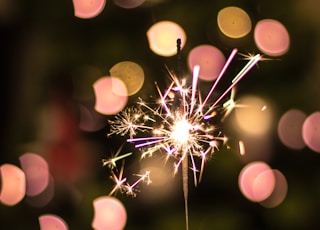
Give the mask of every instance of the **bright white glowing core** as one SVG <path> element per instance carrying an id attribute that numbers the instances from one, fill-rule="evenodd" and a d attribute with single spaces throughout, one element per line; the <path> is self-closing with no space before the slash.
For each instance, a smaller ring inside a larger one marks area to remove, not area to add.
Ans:
<path id="1" fill-rule="evenodd" d="M 187 120 L 183 119 L 178 121 L 177 121 L 174 126 L 171 134 L 171 138 L 177 142 L 177 143 L 181 144 L 185 144 L 188 142 L 189 138 L 189 132 L 192 126 L 191 125 Z"/>

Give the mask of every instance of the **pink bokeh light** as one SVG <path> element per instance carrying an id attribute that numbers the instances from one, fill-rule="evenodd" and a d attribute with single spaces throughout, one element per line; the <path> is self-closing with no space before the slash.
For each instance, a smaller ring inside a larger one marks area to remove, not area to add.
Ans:
<path id="1" fill-rule="evenodd" d="M 100 113 L 106 115 L 110 115 L 115 114 L 119 112 L 126 106 L 128 98 L 127 94 L 127 90 L 125 85 L 120 79 L 113 77 L 102 77 L 93 83 L 93 87 L 96 98 L 95 105 L 95 110 Z"/>
<path id="2" fill-rule="evenodd" d="M 29 196 L 35 196 L 39 194 L 45 190 L 48 185 L 49 181 L 49 174 L 50 176 L 48 164 L 44 158 L 37 154 L 31 153 L 26 153 L 19 157 L 19 160 L 26 177 L 26 194 Z"/>
<path id="3" fill-rule="evenodd" d="M 273 208 L 279 206 L 285 199 L 287 194 L 288 188 L 287 180 L 286 179 L 284 175 L 278 170 L 273 170 L 273 173 L 275 177 L 275 187 L 271 195 L 265 200 L 259 203 L 264 207 L 269 208 Z"/>
<path id="4" fill-rule="evenodd" d="M 302 131 L 302 133 L 303 139 L 306 145 L 312 150 L 316 152 L 320 153 L 320 112 L 315 112 L 313 113 L 307 117 L 303 124 Z"/>
<path id="5" fill-rule="evenodd" d="M 126 210 L 122 203 L 117 199 L 115 197 L 107 196 L 102 196 L 93 200 L 94 214 L 93 220 L 92 223 L 92 227 L 96 230 L 106 230 L 104 229 L 113 230 L 120 230 L 124 229 L 127 219 L 127 215 Z"/>
<path id="6" fill-rule="evenodd" d="M 38 221 L 39 219 L 40 230 L 68 230 L 69 228 L 66 222 L 59 216 L 52 214 L 47 214 L 39 216 Z"/>
<path id="7" fill-rule="evenodd" d="M 278 128 L 277 130 L 279 138 L 283 144 L 289 148 L 298 150 L 304 148 L 305 144 L 302 137 L 302 126 L 307 116 L 305 113 L 299 110 L 295 109 L 290 109 L 282 115 L 278 123 Z"/>
<path id="8" fill-rule="evenodd" d="M 288 51 L 290 44 L 290 38 L 288 33 L 284 25 L 278 21 L 271 19 L 265 19 L 258 22 L 255 27 L 254 34 L 254 39 L 257 46 L 262 52 L 268 55 L 273 56 L 279 56 L 284 54 Z"/>
<path id="9" fill-rule="evenodd" d="M 74 11 L 74 15 L 77 17 L 86 19 L 95 17 L 101 13 L 105 6 L 106 2 L 106 0 L 73 0 Z"/>
<path id="10" fill-rule="evenodd" d="M 243 195 L 248 199 L 254 202 L 260 202 L 266 199 L 270 196 L 274 189 L 275 185 L 275 177 L 269 165 L 264 162 L 260 161 L 255 161 L 257 162 L 252 162 L 246 165 L 241 171 L 239 175 L 238 181 L 239 187 Z"/>
<path id="11" fill-rule="evenodd" d="M 225 57 L 221 51 L 217 48 L 213 46 L 209 45 L 199 45 L 191 50 L 189 53 L 188 58 L 188 64 L 191 71 L 194 67 L 194 66 L 198 65 L 200 66 L 199 77 L 200 79 L 208 81 L 212 81 L 216 79 L 221 71 L 225 62 Z"/>
<path id="12" fill-rule="evenodd" d="M 1 181 L 0 202 L 8 206 L 13 206 L 17 204 L 25 197 L 26 191 L 26 180 L 24 172 L 18 167 L 14 165 L 10 164 L 3 164 L 0 168 Z"/>

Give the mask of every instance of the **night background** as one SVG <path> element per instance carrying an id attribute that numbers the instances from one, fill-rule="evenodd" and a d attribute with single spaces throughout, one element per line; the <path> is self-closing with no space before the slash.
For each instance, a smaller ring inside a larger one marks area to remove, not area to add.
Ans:
<path id="1" fill-rule="evenodd" d="M 35 153 L 45 158 L 49 164 L 51 187 L 43 191 L 53 197 L 47 201 L 47 195 L 25 196 L 18 204 L 11 206 L 0 203 L 0 229 L 40 229 L 38 218 L 44 214 L 54 214 L 61 217 L 71 229 L 90 229 L 94 214 L 92 202 L 96 197 L 108 195 L 114 185 L 107 167 L 102 167 L 102 160 L 113 156 L 124 143 L 123 152 L 136 151 L 125 163 L 126 177 L 131 177 L 139 168 L 139 152 L 121 136 L 106 137 L 110 129 L 108 122 L 113 116 L 91 113 L 94 124 L 85 130 L 79 126 L 81 108 L 94 108 L 95 97 L 92 85 L 98 78 L 110 75 L 109 70 L 118 62 L 131 61 L 139 64 L 143 69 L 145 78 L 143 87 L 136 95 L 129 96 L 127 106 L 132 106 L 140 97 L 146 101 L 157 96 L 155 81 L 163 90 L 169 82 L 167 67 L 175 73 L 178 69 L 177 56 L 164 57 L 157 55 L 150 50 L 146 33 L 154 23 L 163 20 L 174 21 L 182 27 L 187 35 L 186 43 L 181 52 L 182 71 L 186 75 L 192 75 L 187 64 L 188 53 L 193 47 L 203 44 L 210 44 L 221 50 L 226 57 L 235 46 L 242 54 L 259 53 L 253 37 L 254 24 L 263 19 L 275 19 L 284 25 L 290 36 L 290 46 L 287 53 L 261 62 L 238 84 L 236 99 L 246 95 L 253 95 L 263 99 L 267 103 L 272 115 L 269 131 L 262 136 L 249 136 L 233 126 L 233 113 L 221 124 L 230 140 L 228 147 L 221 147 L 206 164 L 201 183 L 195 188 L 190 175 L 189 192 L 189 229 L 320 229 L 319 211 L 320 207 L 320 154 L 306 146 L 297 150 L 287 147 L 280 141 L 277 130 L 280 117 L 290 109 L 298 109 L 309 115 L 320 110 L 320 4 L 314 0 L 245 0 L 238 1 L 188 0 L 149 0 L 137 8 L 125 9 L 109 0 L 100 14 L 95 17 L 86 19 L 76 17 L 72 0 L 65 1 L 15 0 L 0 0 L 0 22 L 1 28 L 0 63 L 2 107 L 1 112 L 1 152 L 0 165 L 11 164 L 20 167 L 19 157 L 26 153 Z M 172 176 L 170 165 L 166 165 L 168 181 L 162 186 L 140 184 L 137 196 L 133 197 L 118 193 L 113 196 L 122 202 L 127 212 L 127 221 L 125 229 L 185 229 L 184 205 L 181 175 Z M 266 161 L 271 168 L 279 170 L 286 178 L 288 189 L 284 201 L 276 207 L 268 208 L 243 196 L 239 188 L 238 177 L 242 167 L 253 161 Z M 237 6 L 247 11 L 252 23 L 252 30 L 244 39 L 227 39 L 219 31 L 217 24 L 217 13 L 226 6 Z M 245 63 L 239 55 L 233 62 L 221 83 L 225 87 Z M 248 147 L 248 156 L 239 156 L 238 140 L 251 143 Z M 210 82 L 203 81 L 198 84 L 206 90 Z"/>

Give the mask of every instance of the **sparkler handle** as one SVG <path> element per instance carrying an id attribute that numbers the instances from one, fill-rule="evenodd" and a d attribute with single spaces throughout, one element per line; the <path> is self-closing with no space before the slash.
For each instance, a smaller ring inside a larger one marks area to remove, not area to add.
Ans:
<path id="1" fill-rule="evenodd" d="M 186 230 L 190 229 L 189 228 L 188 213 L 188 157 L 186 153 L 182 161 L 182 172 L 183 188 L 184 198 L 185 206 L 185 210 L 186 226 Z"/>

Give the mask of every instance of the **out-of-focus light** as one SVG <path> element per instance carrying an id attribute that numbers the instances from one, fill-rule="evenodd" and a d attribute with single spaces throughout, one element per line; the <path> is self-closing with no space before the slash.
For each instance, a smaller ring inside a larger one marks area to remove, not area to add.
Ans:
<path id="1" fill-rule="evenodd" d="M 44 214 L 46 215 L 42 215 L 38 218 L 40 226 L 40 230 L 68 230 L 69 228 L 66 222 L 59 216 L 51 214 Z"/>
<path id="2" fill-rule="evenodd" d="M 158 55 L 167 57 L 175 55 L 177 52 L 177 39 L 181 39 L 181 48 L 183 48 L 186 42 L 187 37 L 185 32 L 181 26 L 174 22 L 170 21 L 161 21 L 154 24 L 148 29 L 147 33 L 147 37 L 149 44 L 150 49 L 156 54 Z"/>
<path id="3" fill-rule="evenodd" d="M 320 153 L 320 112 L 315 112 L 313 113 L 307 117 L 303 124 L 302 129 L 302 133 L 303 139 L 306 145 L 312 150 L 316 152 Z"/>
<path id="4" fill-rule="evenodd" d="M 26 180 L 24 172 L 18 167 L 14 165 L 10 164 L 3 164 L 0 168 L 1 181 L 0 202 L 8 206 L 12 206 L 15 205 L 21 201 L 24 197 L 26 193 Z"/>
<path id="5" fill-rule="evenodd" d="M 127 215 L 126 210 L 122 203 L 117 199 L 113 197 L 109 196 L 102 196 L 93 200 L 94 215 L 93 219 L 92 224 L 93 229 L 98 230 L 120 230 L 124 229 L 127 219 Z"/>
<path id="6" fill-rule="evenodd" d="M 125 85 L 119 78 L 111 77 L 103 77 L 94 82 L 93 86 L 96 98 L 95 105 L 95 110 L 100 113 L 106 115 L 110 115 L 115 114 L 122 110 L 125 106 L 127 103 L 128 98 L 127 95 L 127 90 Z"/>
<path id="7" fill-rule="evenodd" d="M 306 146 L 305 145 L 305 144 L 302 137 L 302 126 L 307 116 L 305 113 L 297 109 L 291 109 L 282 115 L 278 123 L 278 130 L 277 128 L 279 138 L 283 144 L 289 148 L 299 150 L 297 149 L 301 149 Z"/>
<path id="8" fill-rule="evenodd" d="M 43 191 L 39 194 L 35 196 L 27 196 L 25 199 L 26 203 L 28 203 L 31 207 L 40 208 L 44 207 L 45 206 L 53 199 L 55 191 L 54 180 L 52 175 L 50 175 L 49 180 L 48 186 L 46 187 L 44 191 Z"/>
<path id="9" fill-rule="evenodd" d="M 251 20 L 248 14 L 242 9 L 238 7 L 232 6 L 228 7 L 226 7 L 219 11 L 219 12 L 217 16 L 217 20 L 218 26 L 221 32 L 226 36 L 232 38 L 241 38 L 245 36 L 250 32 L 252 27 L 251 22 Z"/>
<path id="10" fill-rule="evenodd" d="M 287 181 L 284 175 L 278 170 L 273 170 L 273 171 L 275 178 L 275 187 L 271 195 L 265 200 L 259 203 L 264 207 L 269 208 L 273 208 L 279 206 L 285 199 L 287 194 L 288 186 Z"/>
<path id="11" fill-rule="evenodd" d="M 80 119 L 79 122 L 79 128 L 84 131 L 89 132 L 94 132 L 102 129 L 106 125 L 105 120 L 105 116 L 99 113 L 92 108 L 84 106 L 79 104 Z"/>
<path id="12" fill-rule="evenodd" d="M 255 135 L 261 135 L 265 134 L 269 131 L 271 124 L 272 120 L 272 116 L 269 106 L 268 109 L 263 109 L 266 104 L 264 100 L 258 97 L 254 96 L 246 96 L 239 99 L 244 108 L 240 108 L 235 111 L 236 119 L 236 123 L 240 129 L 248 134 Z"/>
<path id="13" fill-rule="evenodd" d="M 270 196 L 274 189 L 275 185 L 275 177 L 272 170 L 269 165 L 265 163 L 260 161 L 255 161 L 257 162 L 252 162 L 246 165 L 241 171 L 239 175 L 238 181 L 239 187 L 243 195 L 248 199 L 254 202 L 260 202 L 266 199 Z"/>
<path id="14" fill-rule="evenodd" d="M 135 8 L 139 6 L 145 2 L 145 0 L 114 0 L 114 3 L 118 6 L 122 8 L 130 9 Z"/>
<path id="15" fill-rule="evenodd" d="M 19 157 L 19 160 L 23 171 L 24 171 L 26 178 L 26 194 L 29 196 L 35 196 L 39 194 L 45 190 L 48 185 L 49 181 L 49 174 L 50 176 L 48 164 L 44 158 L 37 154 L 33 153 L 26 153 Z"/>
<path id="16" fill-rule="evenodd" d="M 288 33 L 284 25 L 278 21 L 271 19 L 265 19 L 258 22 L 255 27 L 254 34 L 254 39 L 257 46 L 260 50 L 261 51 L 266 54 L 272 56 L 279 56 L 284 54 L 288 51 L 290 44 L 290 38 Z"/>
<path id="17" fill-rule="evenodd" d="M 189 52 L 188 59 L 189 68 L 193 71 L 194 66 L 198 65 L 200 66 L 199 77 L 200 79 L 210 81 L 215 80 L 218 76 L 222 69 L 225 62 L 225 57 L 221 51 L 217 48 L 213 46 L 209 45 L 200 45 L 194 48 Z"/>
<path id="18" fill-rule="evenodd" d="M 73 0 L 74 12 L 75 16 L 81 18 L 88 19 L 86 18 L 91 18 L 95 17 L 101 13 L 105 6 L 106 2 L 106 0 Z"/>
<path id="19" fill-rule="evenodd" d="M 134 95 L 136 93 L 140 90 L 143 85 L 144 81 L 144 72 L 141 66 L 133 62 L 129 61 L 125 61 L 115 64 L 110 70 L 110 74 L 112 77 L 116 77 L 122 80 L 122 82 L 126 85 L 127 89 L 127 92 L 128 96 Z"/>

